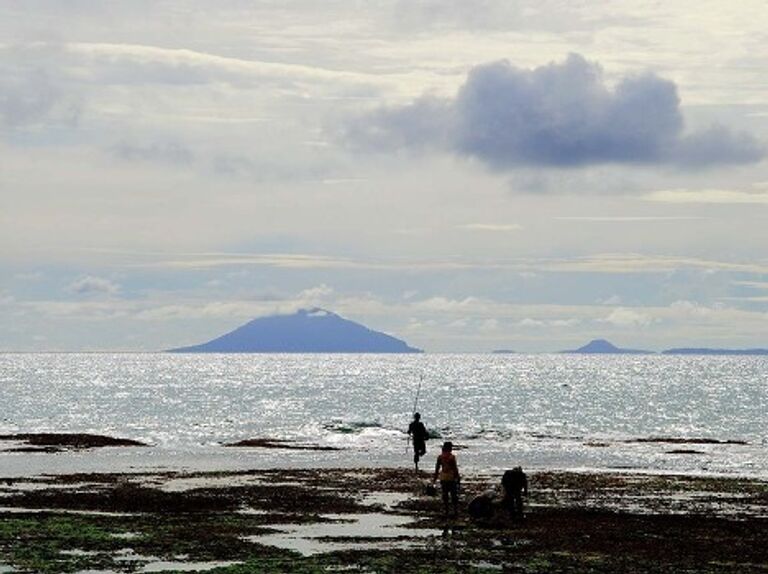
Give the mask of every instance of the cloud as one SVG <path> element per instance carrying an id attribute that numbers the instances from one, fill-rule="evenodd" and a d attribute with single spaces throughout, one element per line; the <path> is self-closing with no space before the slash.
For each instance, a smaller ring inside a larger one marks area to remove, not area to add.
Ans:
<path id="1" fill-rule="evenodd" d="M 665 273 L 681 269 L 696 269 L 706 271 L 725 271 L 764 274 L 768 273 L 768 266 L 759 262 L 749 263 L 700 259 L 693 257 L 660 256 L 625 253 L 606 253 L 582 257 L 537 262 L 538 269 L 556 272 L 583 272 L 617 274 L 626 273 Z"/>
<path id="2" fill-rule="evenodd" d="M 517 323 L 518 326 L 523 327 L 541 327 L 547 324 L 543 321 L 531 318 L 524 318 Z"/>
<path id="3" fill-rule="evenodd" d="M 117 84 L 153 84 L 192 85 L 225 82 L 237 85 L 258 85 L 262 87 L 267 83 L 286 88 L 305 88 L 309 85 L 325 84 L 338 90 L 340 85 L 358 87 L 360 96 L 369 96 L 373 93 L 367 91 L 371 85 L 383 83 L 375 75 L 331 70 L 306 65 L 288 64 L 221 56 L 188 49 L 172 49 L 149 45 L 114 43 L 72 43 L 66 44 L 66 55 L 74 62 L 86 67 L 90 81 Z"/>
<path id="4" fill-rule="evenodd" d="M 663 222 L 667 221 L 671 222 L 682 221 L 701 220 L 706 218 L 695 216 L 560 216 L 553 219 L 560 221 L 574 221 L 597 222 L 615 223 L 648 222 Z"/>
<path id="5" fill-rule="evenodd" d="M 669 307 L 670 311 L 674 313 L 679 317 L 688 318 L 712 318 L 719 312 L 725 310 L 723 306 L 719 304 L 709 307 L 696 302 L 684 300 L 680 300 L 672 303 Z"/>
<path id="6" fill-rule="evenodd" d="M 505 224 L 483 223 L 470 223 L 459 225 L 457 228 L 470 231 L 503 232 L 501 233 L 523 230 L 522 226 L 518 224 Z"/>
<path id="7" fill-rule="evenodd" d="M 612 311 L 605 317 L 597 321 L 610 324 L 619 327 L 644 327 L 649 325 L 653 322 L 653 318 L 646 313 L 631 309 L 623 308 L 617 308 Z"/>
<path id="8" fill-rule="evenodd" d="M 572 327 L 579 324 L 580 320 L 575 318 L 557 319 L 552 319 L 544 320 L 527 317 L 517 321 L 516 326 L 524 328 L 542 328 L 546 327 L 563 328 Z"/>
<path id="9" fill-rule="evenodd" d="M 752 289 L 763 290 L 768 290 L 768 282 L 762 281 L 733 281 L 732 284 Z"/>
<path id="10" fill-rule="evenodd" d="M 515 272 L 521 278 L 530 279 L 539 277 L 545 273 L 659 274 L 682 269 L 762 274 L 768 274 L 768 265 L 759 261 L 745 262 L 698 258 L 694 257 L 632 253 L 598 253 L 586 256 L 575 256 L 564 258 L 438 258 L 378 258 L 374 257 L 356 258 L 346 256 L 320 255 L 308 253 L 271 253 L 253 254 L 233 252 L 179 253 L 166 260 L 165 253 L 145 252 L 124 252 L 105 249 L 91 249 L 90 253 L 108 257 L 125 255 L 125 266 L 139 268 L 180 269 L 212 269 L 227 267 L 243 269 L 247 267 L 268 267 L 282 269 L 329 269 L 339 271 L 365 271 L 430 273 L 436 271 L 491 270 Z M 435 302 L 441 301 L 441 297 L 435 297 Z"/>
<path id="11" fill-rule="evenodd" d="M 609 306 L 617 305 L 621 304 L 622 300 L 620 296 L 618 295 L 613 295 L 603 300 L 599 300 L 598 303 Z"/>
<path id="12" fill-rule="evenodd" d="M 743 132 L 734 132 L 726 127 L 719 125 L 714 125 L 705 130 L 693 133 L 682 138 L 679 142 L 676 154 L 679 163 L 694 167 L 699 166 L 751 163 L 759 161 L 765 157 L 766 149 L 750 134 Z"/>
<path id="13" fill-rule="evenodd" d="M 500 330 L 501 324 L 497 319 L 493 318 L 489 318 L 482 321 L 478 327 L 479 331 L 487 333 L 492 333 Z"/>
<path id="14" fill-rule="evenodd" d="M 81 104 L 81 96 L 67 84 L 62 71 L 60 46 L 49 44 L 34 44 L 29 46 L 21 45 L 0 45 L 0 128 L 4 127 L 8 129 L 29 127 L 45 123 L 72 125 L 79 119 Z"/>
<path id="15" fill-rule="evenodd" d="M 17 273 L 13 275 L 13 280 L 34 282 L 42 280 L 45 276 L 43 272 L 39 271 L 34 271 L 32 272 Z"/>
<path id="16" fill-rule="evenodd" d="M 768 204 L 768 192 L 762 191 L 749 192 L 736 190 L 714 189 L 691 190 L 683 189 L 670 189 L 654 191 L 645 195 L 642 199 L 654 202 L 678 204 Z"/>
<path id="17" fill-rule="evenodd" d="M 415 31 L 453 29 L 467 30 L 515 32 L 546 31 L 560 34 L 578 31 L 588 31 L 598 28 L 605 31 L 606 27 L 631 25 L 641 20 L 637 17 L 624 14 L 616 10 L 607 10 L 604 14 L 592 4 L 566 3 L 558 2 L 556 11 L 552 9 L 554 2 L 529 2 L 523 7 L 520 2 L 511 2 L 507 0 L 475 0 L 471 2 L 464 0 L 397 0 L 392 8 L 398 30 Z"/>
<path id="18" fill-rule="evenodd" d="M 138 145 L 125 142 L 121 142 L 110 149 L 115 155 L 123 160 L 141 162 L 147 161 L 180 165 L 192 163 L 194 157 L 193 152 L 183 145 L 176 142 L 160 142 L 147 145 Z"/>
<path id="19" fill-rule="evenodd" d="M 503 170 L 527 166 L 577 167 L 599 164 L 672 164 L 684 167 L 753 163 L 762 159 L 767 151 L 752 135 L 717 126 L 686 135 L 676 84 L 651 73 L 624 77 L 612 88 L 606 83 L 600 66 L 572 53 L 562 63 L 553 63 L 530 70 L 516 67 L 506 60 L 479 65 L 471 69 L 454 99 L 425 95 L 406 105 L 378 109 L 350 121 L 342 135 L 354 144 L 379 149 L 427 149 L 446 150 L 463 156 L 476 158 L 494 169 Z"/>
<path id="20" fill-rule="evenodd" d="M 72 293 L 81 295 L 94 294 L 103 294 L 112 295 L 117 294 L 120 290 L 120 286 L 116 283 L 108 279 L 91 276 L 83 276 L 72 282 L 68 287 L 68 291 Z"/>

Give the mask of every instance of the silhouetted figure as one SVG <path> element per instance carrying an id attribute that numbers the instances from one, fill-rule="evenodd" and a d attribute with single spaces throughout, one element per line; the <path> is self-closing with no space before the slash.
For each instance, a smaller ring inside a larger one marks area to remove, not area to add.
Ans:
<path id="1" fill-rule="evenodd" d="M 494 515 L 494 507 L 497 497 L 496 492 L 492 490 L 488 490 L 474 497 L 469 503 L 467 507 L 467 512 L 472 519 L 483 521 L 490 520 Z"/>
<path id="2" fill-rule="evenodd" d="M 519 466 L 505 472 L 502 478 L 502 484 L 504 491 L 504 504 L 511 518 L 523 518 L 523 501 L 522 496 L 528 496 L 528 483 L 527 476 Z"/>
<path id="3" fill-rule="evenodd" d="M 426 440 L 428 440 L 428 433 L 424 425 L 420 420 L 420 413 L 416 412 L 413 416 L 413 420 L 408 427 L 408 435 L 412 437 L 414 453 L 414 458 L 413 458 L 416 470 L 418 471 L 418 467 L 419 459 L 426 454 Z"/>
<path id="4" fill-rule="evenodd" d="M 456 459 L 452 452 L 453 445 L 449 440 L 443 443 L 441 454 L 437 458 L 434 475 L 434 480 L 440 480 L 445 515 L 448 515 L 449 505 L 449 496 L 452 503 L 454 518 L 457 514 L 458 506 L 458 491 L 460 479 L 459 471 Z"/>

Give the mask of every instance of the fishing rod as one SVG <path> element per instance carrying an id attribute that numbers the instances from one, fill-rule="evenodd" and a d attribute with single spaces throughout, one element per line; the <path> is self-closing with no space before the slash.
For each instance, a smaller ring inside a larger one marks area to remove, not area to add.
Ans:
<path id="1" fill-rule="evenodd" d="M 420 375 L 419 383 L 417 389 L 416 395 L 414 401 L 413 409 L 412 410 L 412 414 L 415 414 L 417 411 L 418 402 L 420 394 L 420 392 L 423 380 L 423 375 Z"/>

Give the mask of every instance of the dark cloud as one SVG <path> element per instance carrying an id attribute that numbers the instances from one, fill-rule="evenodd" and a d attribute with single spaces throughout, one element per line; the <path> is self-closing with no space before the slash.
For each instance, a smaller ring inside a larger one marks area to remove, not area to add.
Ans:
<path id="1" fill-rule="evenodd" d="M 348 122 L 343 128 L 343 137 L 368 147 L 385 149 L 446 147 L 451 145 L 451 138 L 454 131 L 452 123 L 453 117 L 453 109 L 450 101 L 430 96 L 423 96 L 409 105 L 397 107 L 387 107 L 376 110 L 367 115 Z"/>
<path id="2" fill-rule="evenodd" d="M 735 132 L 721 125 L 716 125 L 708 129 L 691 134 L 681 139 L 677 151 L 677 158 L 679 162 L 693 166 L 703 166 L 716 164 L 757 162 L 765 156 L 766 150 L 754 137 L 747 133 L 741 132 Z"/>
<path id="3" fill-rule="evenodd" d="M 573 53 L 563 63 L 554 63 L 531 70 L 518 68 L 503 60 L 474 67 L 454 98 L 423 97 L 405 106 L 379 109 L 353 121 L 345 128 L 345 137 L 354 142 L 376 148 L 430 148 L 447 150 L 477 158 L 497 169 L 539 165 L 565 167 L 612 163 L 664 163 L 688 166 L 705 166 L 756 162 L 765 156 L 765 149 L 753 136 L 720 126 L 686 135 L 675 83 L 650 73 L 624 78 L 612 89 L 607 86 L 600 67 Z"/>
<path id="4" fill-rule="evenodd" d="M 11 129 L 42 125 L 74 125 L 78 121 L 81 104 L 79 95 L 67 86 L 60 71 L 59 46 L 44 43 L 27 46 L 12 45 L 0 47 L 0 126 Z"/>
<path id="5" fill-rule="evenodd" d="M 0 113 L 6 126 L 15 127 L 32 123 L 49 114 L 57 101 L 57 95 L 45 73 L 40 71 L 30 74 L 25 78 L 11 81 L 5 80 L 0 88 Z"/>

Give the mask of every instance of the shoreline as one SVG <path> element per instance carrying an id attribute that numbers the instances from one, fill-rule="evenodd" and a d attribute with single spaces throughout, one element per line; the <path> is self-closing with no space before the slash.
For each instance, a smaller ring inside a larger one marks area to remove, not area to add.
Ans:
<path id="1" fill-rule="evenodd" d="M 0 473 L 8 477 L 22 477 L 89 472 L 93 473 L 174 471 L 183 472 L 227 471 L 232 472 L 252 469 L 367 468 L 408 466 L 412 454 L 399 448 L 382 450 L 371 447 L 261 436 L 174 447 L 162 446 L 123 437 L 83 432 L 57 432 L 0 434 Z M 618 441 L 614 446 L 655 449 L 655 456 L 644 464 L 630 456 L 599 459 L 580 456 L 576 453 L 548 451 L 542 446 L 542 451 L 511 450 L 500 455 L 495 451 L 490 453 L 477 444 L 457 444 L 461 466 L 478 474 L 497 472 L 519 465 L 532 470 L 604 474 L 612 473 L 768 480 L 768 474 L 760 468 L 750 471 L 743 466 L 731 467 L 726 464 L 725 450 L 752 448 L 756 446 L 739 440 L 665 437 L 647 437 Z M 430 467 L 437 455 L 436 445 L 432 445 L 423 463 Z M 603 452 L 609 445 L 600 442 L 593 448 Z M 581 445 L 592 446 L 591 442 L 576 441 Z"/>
<path id="2" fill-rule="evenodd" d="M 470 520 L 465 509 L 471 497 L 498 485 L 501 475 L 465 472 L 462 487 L 462 510 L 456 520 L 443 518 L 439 498 L 423 494 L 430 475 L 405 468 L 283 469 L 195 472 L 81 473 L 0 479 L 0 564 L 19 572 L 129 572 L 198 570 L 226 574 L 257 572 L 470 572 L 474 573 L 509 572 L 764 572 L 768 563 L 768 481 L 737 478 L 583 472 L 529 471 L 531 492 L 525 521 L 511 521 L 502 511 L 482 522 Z"/>

